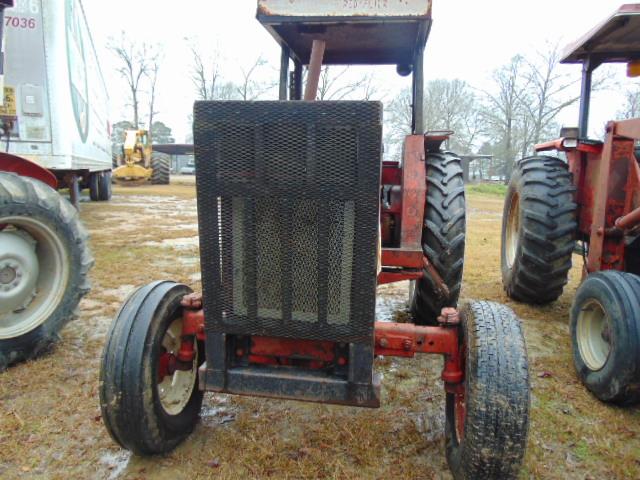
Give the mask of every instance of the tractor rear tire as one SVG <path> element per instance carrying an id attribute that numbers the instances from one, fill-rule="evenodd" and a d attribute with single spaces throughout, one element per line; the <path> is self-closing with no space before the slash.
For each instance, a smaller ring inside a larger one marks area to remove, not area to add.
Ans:
<path id="1" fill-rule="evenodd" d="M 640 403 L 640 320 L 637 315 L 640 310 L 640 277 L 633 274 L 616 271 L 603 271 L 590 274 L 577 290 L 571 310 L 571 333 L 574 362 L 578 375 L 585 386 L 601 401 L 625 405 Z"/>
<path id="2" fill-rule="evenodd" d="M 472 302 L 461 309 L 462 350 L 464 357 L 465 377 L 462 394 L 447 393 L 446 400 L 445 442 L 447 459 L 454 478 L 458 480 L 485 479 L 517 479 L 526 449 L 529 425 L 530 393 L 526 346 L 519 321 L 511 309 L 505 306 L 491 302 Z"/>
<path id="3" fill-rule="evenodd" d="M 161 377 L 161 356 L 166 355 L 175 355 L 180 346 L 181 320 L 182 309 L 180 302 L 183 296 L 192 292 L 188 286 L 168 281 L 160 281 L 148 284 L 135 291 L 124 303 L 111 326 L 103 354 L 100 375 L 100 401 L 103 420 L 110 435 L 121 446 L 139 455 L 151 455 L 169 452 L 187 437 L 197 422 L 202 402 L 203 394 L 198 385 L 198 367 L 204 360 L 204 346 L 195 342 L 198 346 L 191 370 L 176 370 Z"/>
<path id="4" fill-rule="evenodd" d="M 571 259 L 576 243 L 575 239 L 577 230 L 576 215 L 577 206 L 574 200 L 575 187 L 566 163 L 557 158 L 546 156 L 535 156 L 522 159 L 517 164 L 509 185 L 505 200 L 502 227 L 501 256 L 501 266 L 503 286 L 508 296 L 518 301 L 535 304 L 543 304 L 553 302 L 561 295 L 572 265 Z"/>
<path id="5" fill-rule="evenodd" d="M 417 325 L 434 325 L 443 307 L 457 307 L 462 281 L 465 245 L 466 225 L 466 213 L 463 174 L 460 157 L 448 152 L 428 154 L 426 160 L 426 179 L 427 187 L 422 238 L 422 248 L 424 254 L 437 271 L 449 290 L 449 296 L 440 295 L 436 284 L 425 268 L 423 278 L 416 282 L 411 305 L 411 312 Z"/>
<path id="6" fill-rule="evenodd" d="M 74 318 L 76 308 L 81 299 L 90 289 L 88 274 L 94 260 L 88 246 L 88 235 L 81 223 L 77 212 L 68 201 L 47 185 L 37 180 L 11 173 L 0 172 L 0 225 L 5 226 L 0 231 L 0 370 L 16 362 L 32 358 L 43 352 L 59 339 L 58 333 L 66 323 Z"/>
<path id="7" fill-rule="evenodd" d="M 101 172 L 98 183 L 99 197 L 97 198 L 101 201 L 109 201 L 112 196 L 112 175 L 111 171 L 105 171 Z"/>
<path id="8" fill-rule="evenodd" d="M 152 157 L 151 162 L 152 173 L 151 176 L 151 184 L 156 185 L 168 185 L 170 182 L 170 159 L 168 156 L 161 154 L 157 154 Z"/>

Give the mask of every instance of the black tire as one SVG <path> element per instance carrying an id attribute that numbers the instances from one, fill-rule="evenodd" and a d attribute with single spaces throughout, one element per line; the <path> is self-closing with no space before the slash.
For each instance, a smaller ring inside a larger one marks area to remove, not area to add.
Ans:
<path id="1" fill-rule="evenodd" d="M 59 338 L 58 333 L 66 323 L 74 318 L 76 309 L 82 297 L 90 290 L 89 271 L 94 261 L 88 246 L 88 235 L 81 223 L 77 212 L 68 201 L 47 185 L 34 179 L 0 171 L 0 224 L 7 223 L 11 225 L 0 232 L 25 232 L 35 239 L 42 238 L 38 243 L 38 259 L 41 264 L 52 256 L 45 256 L 45 245 L 59 243 L 56 251 L 60 253 L 60 265 L 67 265 L 66 282 L 51 300 L 46 299 L 45 287 L 38 283 L 39 296 L 45 296 L 43 300 L 32 299 L 28 307 L 22 310 L 3 313 L 0 304 L 0 325 L 6 324 L 17 315 L 23 315 L 26 323 L 21 323 L 26 329 L 31 322 L 35 322 L 31 330 L 12 336 L 10 332 L 0 337 L 0 371 L 15 362 L 33 358 L 50 347 Z M 46 269 L 48 277 L 41 272 L 38 276 L 38 282 L 61 274 L 54 269 Z M 48 302 L 49 307 L 43 310 L 38 307 L 38 302 Z M 42 231 L 49 229 L 51 237 L 43 236 Z M 10 217 L 14 220 L 6 222 L 1 219 Z"/>
<path id="2" fill-rule="evenodd" d="M 640 402 L 640 320 L 638 316 L 640 309 L 640 277 L 629 273 L 614 271 L 604 271 L 590 274 L 577 290 L 571 310 L 571 333 L 574 364 L 579 377 L 584 384 L 596 397 L 602 401 L 626 405 Z"/>
<path id="3" fill-rule="evenodd" d="M 556 300 L 562 293 L 568 278 L 577 229 L 576 216 L 577 207 L 574 198 L 575 187 L 566 163 L 557 158 L 546 156 L 532 156 L 519 161 L 510 181 L 504 205 L 501 245 L 501 266 L 503 286 L 508 296 L 518 301 L 536 304 L 545 304 Z"/>
<path id="4" fill-rule="evenodd" d="M 111 326 L 103 354 L 100 375 L 100 400 L 103 420 L 111 436 L 119 445 L 140 455 L 160 454 L 171 450 L 187 437 L 196 424 L 202 403 L 203 393 L 198 387 L 198 375 L 196 374 L 190 396 L 182 409 L 174 414 L 169 414 L 162 405 L 157 382 L 162 339 L 170 324 L 181 315 L 180 299 L 193 291 L 187 286 L 168 281 L 152 282 L 136 290 L 124 303 Z M 201 364 L 204 359 L 204 348 L 199 344 L 197 364 Z"/>
<path id="5" fill-rule="evenodd" d="M 151 177 L 151 184 L 158 185 L 168 185 L 170 182 L 170 159 L 168 156 L 161 154 L 153 154 L 151 161 L 152 172 Z"/>
<path id="6" fill-rule="evenodd" d="M 100 180 L 101 172 L 93 172 L 95 173 L 90 173 L 89 178 L 88 184 L 90 196 L 91 201 L 100 201 Z"/>
<path id="7" fill-rule="evenodd" d="M 98 184 L 99 197 L 97 198 L 101 201 L 109 201 L 112 196 L 112 176 L 111 171 L 105 171 L 100 173 Z"/>
<path id="8" fill-rule="evenodd" d="M 447 393 L 445 430 L 446 456 L 455 480 L 488 479 L 508 479 L 517 478 L 525 453 L 528 434 L 530 401 L 528 368 L 526 348 L 519 321 L 511 309 L 495 303 L 482 301 L 472 303 L 462 308 L 462 332 L 465 355 L 464 409 L 464 423 L 459 434 L 456 416 L 455 394 Z"/>
<path id="9" fill-rule="evenodd" d="M 437 271 L 448 287 L 449 295 L 442 295 L 426 269 L 423 278 L 416 282 L 411 307 L 411 312 L 416 323 L 424 325 L 434 324 L 443 307 L 453 307 L 457 306 L 462 281 L 465 245 L 466 225 L 465 195 L 461 159 L 451 153 L 430 153 L 426 159 L 426 179 L 427 187 L 422 237 L 423 252 Z"/>

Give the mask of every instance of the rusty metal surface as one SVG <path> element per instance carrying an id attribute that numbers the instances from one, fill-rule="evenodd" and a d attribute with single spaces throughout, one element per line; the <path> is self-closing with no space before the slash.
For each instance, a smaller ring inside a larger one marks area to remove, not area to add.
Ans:
<path id="1" fill-rule="evenodd" d="M 602 63 L 627 62 L 637 58 L 640 53 L 640 4 L 628 4 L 622 6 L 607 19 L 599 24 L 580 39 L 566 47 L 562 55 L 561 63 L 582 63 L 590 56 Z"/>
<path id="2" fill-rule="evenodd" d="M 341 17 L 364 16 L 392 17 L 405 16 L 414 17 L 429 16 L 431 12 L 431 0 L 321 0 L 258 0 L 258 15 L 275 16 Z"/>
<path id="3" fill-rule="evenodd" d="M 640 118 L 631 119 L 615 122 L 614 131 L 616 135 L 636 140 L 640 140 Z"/>
<path id="4" fill-rule="evenodd" d="M 431 25 L 431 6 L 428 0 L 409 0 L 400 2 L 389 0 L 341 0 L 337 2 L 324 2 L 287 0 L 283 1 L 265 0 L 258 3 L 257 18 L 281 45 L 288 47 L 292 58 L 304 64 L 309 64 L 312 40 L 326 40 L 325 64 L 391 64 L 414 65 L 416 54 L 424 49 Z"/>
<path id="5" fill-rule="evenodd" d="M 316 99 L 323 60 L 326 43 L 324 40 L 314 40 L 312 43 L 312 48 L 310 62 L 308 69 L 307 81 L 304 94 L 304 100 L 308 101 L 312 101 Z"/>
<path id="6" fill-rule="evenodd" d="M 402 199 L 401 234 L 401 248 L 417 249 L 421 248 L 426 192 L 426 181 L 425 152 L 424 137 L 420 135 L 410 135 L 405 138 L 402 172 Z"/>

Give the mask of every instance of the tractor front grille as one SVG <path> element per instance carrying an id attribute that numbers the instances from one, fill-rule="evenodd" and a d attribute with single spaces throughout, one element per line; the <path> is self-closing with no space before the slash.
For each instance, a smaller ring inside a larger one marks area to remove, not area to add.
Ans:
<path id="1" fill-rule="evenodd" d="M 197 102 L 194 111 L 194 127 L 202 276 L 207 331 L 243 335 L 256 335 L 372 344 L 375 304 L 379 188 L 381 157 L 381 104 L 377 102 Z"/>

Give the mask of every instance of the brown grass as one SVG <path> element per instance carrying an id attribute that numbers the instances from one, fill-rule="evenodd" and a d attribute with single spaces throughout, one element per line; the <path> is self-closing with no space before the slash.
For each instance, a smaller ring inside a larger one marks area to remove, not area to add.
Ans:
<path id="1" fill-rule="evenodd" d="M 52 353 L 34 361 L 18 365 L 0 375 L 0 478 L 89 478 L 170 479 L 195 478 L 309 478 L 450 478 L 444 457 L 443 438 L 443 395 L 439 374 L 441 359 L 433 357 L 410 359 L 378 359 L 376 368 L 383 373 L 383 407 L 377 411 L 263 399 L 206 395 L 202 419 L 192 436 L 169 456 L 148 459 L 131 457 L 114 445 L 102 425 L 97 397 L 99 360 L 107 327 L 125 295 L 136 285 L 164 277 L 198 286 L 197 248 L 157 245 L 164 240 L 196 236 L 194 190 L 191 185 L 116 188 L 116 196 L 110 204 L 82 203 L 82 216 L 90 231 L 96 265 L 92 272 L 93 291 L 81 304 L 80 318 L 62 330 L 62 341 Z M 529 350 L 533 391 L 531 435 L 522 478 L 558 479 L 640 478 L 640 412 L 638 408 L 622 409 L 604 405 L 589 395 L 576 379 L 572 365 L 567 324 L 569 306 L 578 281 L 578 266 L 563 298 L 551 306 L 534 308 L 509 301 L 502 292 L 499 270 L 499 236 L 502 202 L 496 195 L 474 194 L 469 196 L 468 246 L 463 296 L 490 299 L 511 305 L 523 320 Z M 381 287 L 379 302 L 387 309 L 397 309 L 404 299 L 404 285 Z M 540 378 L 544 371 L 552 375 Z"/>

